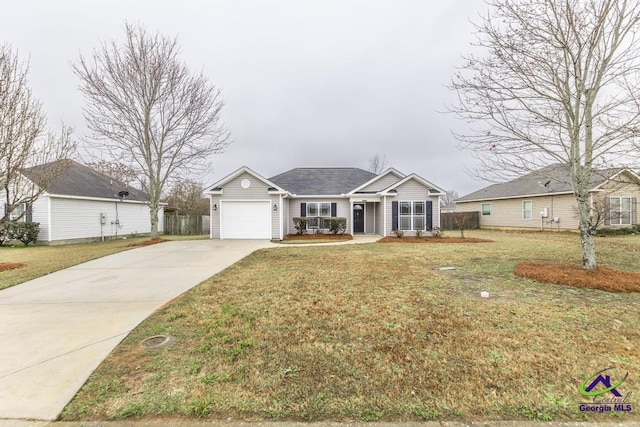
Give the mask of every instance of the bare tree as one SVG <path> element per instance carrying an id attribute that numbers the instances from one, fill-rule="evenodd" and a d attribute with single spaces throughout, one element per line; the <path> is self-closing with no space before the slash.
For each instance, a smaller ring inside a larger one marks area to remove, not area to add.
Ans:
<path id="1" fill-rule="evenodd" d="M 387 168 L 388 164 L 387 160 L 386 155 L 381 155 L 377 153 L 368 160 L 368 164 L 366 170 L 373 173 L 378 174 L 382 172 Z"/>
<path id="2" fill-rule="evenodd" d="M 633 97 L 640 93 L 638 77 L 640 46 L 635 36 L 640 24 L 640 2 L 628 0 L 539 0 L 523 1 L 489 0 L 490 11 L 475 24 L 478 36 L 477 46 L 483 50 L 484 56 L 470 56 L 453 77 L 451 87 L 458 92 L 458 104 L 449 108 L 467 122 L 473 122 L 476 127 L 466 134 L 456 135 L 462 148 L 471 150 L 480 161 L 477 176 L 494 181 L 524 174 L 551 163 L 559 163 L 568 167 L 573 191 L 578 207 L 583 263 L 583 269 L 597 268 L 594 238 L 597 222 L 592 215 L 589 193 L 589 181 L 597 168 L 612 164 L 622 165 L 632 163 L 638 151 L 631 148 L 639 134 L 638 121 L 640 117 L 639 101 Z"/>
<path id="3" fill-rule="evenodd" d="M 181 213 L 185 214 L 204 215 L 208 214 L 209 208 L 209 203 L 208 199 L 203 197 L 203 184 L 190 180 L 179 180 L 174 183 L 165 200 L 169 207 L 175 208 Z"/>
<path id="4" fill-rule="evenodd" d="M 452 203 L 459 198 L 459 195 L 457 191 L 453 190 L 446 190 L 445 195 L 441 197 L 441 206 L 446 206 Z"/>
<path id="5" fill-rule="evenodd" d="M 70 137 L 71 129 L 62 125 L 61 135 L 46 132 L 46 118 L 41 104 L 33 95 L 27 80 L 29 65 L 19 61 L 18 54 L 5 44 L 0 46 L 0 184 L 2 205 L 0 205 L 0 224 L 13 219 L 21 219 L 28 211 L 23 208 L 33 203 L 45 190 L 48 184 L 57 178 L 62 171 L 60 167 L 55 167 L 60 162 L 54 162 L 74 155 L 75 146 Z M 30 180 L 22 173 L 26 168 L 52 162 L 52 167 L 39 174 L 37 180 Z"/>
<path id="6" fill-rule="evenodd" d="M 158 213 L 161 196 L 169 181 L 209 167 L 212 154 L 223 152 L 229 143 L 227 129 L 219 122 L 223 103 L 220 91 L 213 86 L 203 74 L 193 74 L 178 58 L 180 51 L 176 38 L 169 38 L 157 33 L 151 35 L 144 27 L 125 24 L 125 42 L 120 44 L 115 41 L 103 44 L 90 58 L 81 57 L 72 68 L 81 81 L 80 89 L 86 100 L 84 114 L 92 134 L 88 140 L 114 160 L 123 162 L 140 176 L 144 190 L 150 195 L 150 216 L 152 237 L 158 236 Z"/>
<path id="7" fill-rule="evenodd" d="M 88 166 L 105 175 L 117 181 L 127 185 L 132 185 L 133 181 L 139 183 L 140 185 L 138 175 L 135 170 L 124 164 L 118 161 L 111 161 L 101 160 L 98 161 L 87 163 Z"/>

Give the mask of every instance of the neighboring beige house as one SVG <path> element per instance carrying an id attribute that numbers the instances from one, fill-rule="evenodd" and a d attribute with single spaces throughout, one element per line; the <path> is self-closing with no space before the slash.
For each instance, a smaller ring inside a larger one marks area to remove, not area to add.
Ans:
<path id="1" fill-rule="evenodd" d="M 554 164 L 508 182 L 492 185 L 455 200 L 458 212 L 480 211 L 480 226 L 549 229 L 578 229 L 579 223 L 577 212 L 577 205 L 573 194 L 568 167 L 564 165 Z M 590 179 L 590 200 L 594 214 L 601 217 L 600 227 L 629 227 L 638 224 L 637 200 L 640 196 L 640 176 L 631 170 L 623 168 L 612 168 L 595 171 Z"/>

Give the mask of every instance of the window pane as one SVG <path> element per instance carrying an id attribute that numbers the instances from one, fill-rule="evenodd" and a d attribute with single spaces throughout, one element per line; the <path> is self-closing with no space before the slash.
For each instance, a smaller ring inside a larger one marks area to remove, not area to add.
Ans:
<path id="1" fill-rule="evenodd" d="M 322 216 L 329 217 L 331 214 L 330 207 L 330 203 L 321 203 L 320 206 L 320 216 Z"/>
<path id="2" fill-rule="evenodd" d="M 622 212 L 620 216 L 620 224 L 625 224 L 627 225 L 631 224 L 631 217 L 630 212 Z"/>
<path id="3" fill-rule="evenodd" d="M 316 203 L 307 203 L 307 216 L 313 217 L 314 216 L 318 216 L 318 204 Z"/>
<path id="4" fill-rule="evenodd" d="M 308 217 L 307 220 L 307 228 L 318 228 L 318 217 Z"/>
<path id="5" fill-rule="evenodd" d="M 482 215 L 490 215 L 491 209 L 490 210 L 491 205 L 489 204 L 482 204 Z"/>
<path id="6" fill-rule="evenodd" d="M 619 211 L 620 209 L 620 198 L 611 198 L 610 201 L 610 207 L 611 211 Z"/>
<path id="7" fill-rule="evenodd" d="M 424 230 L 424 217 L 422 216 L 415 216 L 414 219 L 414 225 L 413 229 L 416 230 L 420 229 Z"/>
<path id="8" fill-rule="evenodd" d="M 631 209 L 631 199 L 627 197 L 625 198 L 621 198 L 621 210 L 624 211 L 630 211 Z"/>
<path id="9" fill-rule="evenodd" d="M 524 201 L 523 204 L 523 218 L 526 219 L 531 219 L 532 212 L 532 202 L 530 201 Z"/>
<path id="10" fill-rule="evenodd" d="M 399 226 L 401 230 L 410 230 L 411 228 L 411 217 L 400 217 L 399 220 Z"/>
<path id="11" fill-rule="evenodd" d="M 414 202 L 414 212 L 413 210 L 414 215 L 424 215 L 425 207 L 424 208 L 425 203 L 423 202 Z"/>
<path id="12" fill-rule="evenodd" d="M 403 215 L 410 215 L 411 213 L 411 202 L 400 202 L 400 214 Z"/>

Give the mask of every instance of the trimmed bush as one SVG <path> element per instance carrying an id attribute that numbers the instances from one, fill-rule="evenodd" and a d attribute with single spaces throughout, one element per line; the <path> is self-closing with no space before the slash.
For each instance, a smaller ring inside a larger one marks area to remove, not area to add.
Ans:
<path id="1" fill-rule="evenodd" d="M 627 235 L 633 235 L 640 234 L 640 225 L 636 225 L 632 227 L 608 228 L 601 228 L 596 231 L 596 235 L 603 236 Z"/>
<path id="2" fill-rule="evenodd" d="M 404 231 L 403 231 L 399 229 L 396 229 L 392 230 L 392 233 L 396 235 L 396 237 L 401 238 L 404 236 Z"/>
<path id="3" fill-rule="evenodd" d="M 31 243 L 35 243 L 37 241 L 39 233 L 39 223 L 35 222 L 6 222 L 0 226 L 0 245 L 2 245 L 8 241 L 17 240 L 21 242 L 26 246 Z"/>
<path id="4" fill-rule="evenodd" d="M 307 219 L 306 217 L 294 217 L 293 220 L 294 226 L 297 231 L 296 235 L 302 235 L 306 233 Z"/>
<path id="5" fill-rule="evenodd" d="M 346 230 L 347 222 L 346 218 L 342 217 L 333 217 L 328 220 L 329 224 L 329 231 L 333 234 L 343 234 Z"/>

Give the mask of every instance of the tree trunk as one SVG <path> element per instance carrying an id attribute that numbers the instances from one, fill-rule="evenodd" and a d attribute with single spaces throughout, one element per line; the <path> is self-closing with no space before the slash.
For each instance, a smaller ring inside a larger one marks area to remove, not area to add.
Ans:
<path id="1" fill-rule="evenodd" d="M 579 220 L 579 226 L 583 259 L 582 265 L 584 270 L 597 269 L 597 261 L 595 249 L 595 244 L 594 240 L 595 230 L 591 216 L 591 207 L 589 201 L 589 197 L 585 195 L 578 195 L 577 199 Z"/>
<path id="2" fill-rule="evenodd" d="M 151 234 L 151 238 L 154 239 L 159 237 L 158 226 L 158 213 L 159 207 L 151 202 L 150 207 L 150 212 Z"/>

